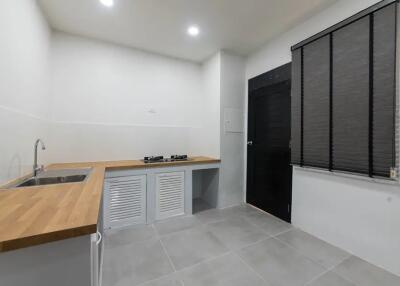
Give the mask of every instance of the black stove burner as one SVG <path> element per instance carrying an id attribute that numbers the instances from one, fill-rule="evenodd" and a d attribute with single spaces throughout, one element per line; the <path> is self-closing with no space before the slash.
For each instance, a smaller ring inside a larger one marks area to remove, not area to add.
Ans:
<path id="1" fill-rule="evenodd" d="M 184 161 L 188 160 L 188 156 L 186 155 L 172 155 L 171 158 L 171 160 L 176 161 Z"/>
<path id="2" fill-rule="evenodd" d="M 151 163 L 162 162 L 164 161 L 164 157 L 162 156 L 147 156 L 149 157 L 144 157 L 144 162 L 147 163 Z"/>
<path id="3" fill-rule="evenodd" d="M 162 156 L 148 156 L 144 157 L 144 163 L 151 163 L 168 162 L 181 161 L 185 161 L 189 160 L 188 156 L 186 155 L 171 155 L 171 157 L 169 158 L 165 158 Z"/>

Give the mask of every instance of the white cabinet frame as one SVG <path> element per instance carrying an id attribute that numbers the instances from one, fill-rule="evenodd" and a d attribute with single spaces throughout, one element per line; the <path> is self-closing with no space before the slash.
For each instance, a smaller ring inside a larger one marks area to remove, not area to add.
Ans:
<path id="1" fill-rule="evenodd" d="M 176 172 L 184 172 L 184 211 L 185 215 L 192 215 L 192 174 L 193 170 L 214 169 L 220 169 L 220 163 L 214 163 L 212 164 L 198 164 L 178 166 L 154 167 L 145 168 L 141 169 L 111 170 L 106 171 L 105 178 L 121 177 L 125 176 L 146 175 L 147 177 L 147 198 L 146 202 L 147 216 L 147 224 L 150 224 L 156 221 L 156 175 L 161 173 Z"/>
<path id="2" fill-rule="evenodd" d="M 147 209 L 146 203 L 147 189 L 146 183 L 147 179 L 145 174 L 136 174 L 134 175 L 110 177 L 105 179 L 104 186 L 104 195 L 103 199 L 104 213 L 104 224 L 106 229 L 122 227 L 142 223 L 146 223 Z M 114 209 L 114 215 L 112 212 Z"/>
<path id="3" fill-rule="evenodd" d="M 159 173 L 155 174 L 156 184 L 156 219 L 159 220 L 166 219 L 171 217 L 185 214 L 185 208 L 184 210 L 185 202 L 185 184 L 185 172 L 181 171 L 177 172 L 167 172 Z"/>

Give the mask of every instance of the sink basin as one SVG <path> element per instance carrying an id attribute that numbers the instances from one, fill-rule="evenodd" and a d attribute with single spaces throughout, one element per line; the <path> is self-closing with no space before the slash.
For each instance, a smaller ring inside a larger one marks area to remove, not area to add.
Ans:
<path id="1" fill-rule="evenodd" d="M 20 181 L 9 187 L 13 188 L 26 187 L 46 185 L 56 184 L 73 183 L 82 182 L 90 175 L 91 168 L 84 168 L 82 169 L 63 169 L 47 170 L 41 173 L 36 177 L 31 177 L 22 181 Z"/>
<path id="2" fill-rule="evenodd" d="M 52 177 L 43 177 L 31 178 L 17 185 L 16 187 L 23 187 L 36 186 L 54 184 L 71 183 L 84 181 L 86 177 L 86 175 L 70 175 L 72 176 Z"/>

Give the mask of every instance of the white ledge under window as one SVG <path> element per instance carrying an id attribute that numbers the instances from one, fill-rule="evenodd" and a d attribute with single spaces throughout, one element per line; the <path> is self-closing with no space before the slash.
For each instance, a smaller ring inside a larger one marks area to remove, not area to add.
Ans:
<path id="1" fill-rule="evenodd" d="M 395 185 L 399 185 L 400 187 L 400 183 L 399 178 L 395 179 L 386 178 L 380 177 L 374 177 L 372 178 L 366 175 L 341 171 L 330 171 L 325 169 L 313 167 L 293 165 L 293 169 L 308 172 L 320 173 L 321 174 L 330 175 L 352 179 L 370 182 L 382 184 Z"/>

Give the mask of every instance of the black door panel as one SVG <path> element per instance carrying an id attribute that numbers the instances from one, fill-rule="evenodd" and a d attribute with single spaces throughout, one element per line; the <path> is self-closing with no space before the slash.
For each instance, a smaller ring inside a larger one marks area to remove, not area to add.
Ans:
<path id="1" fill-rule="evenodd" d="M 262 75 L 267 78 L 261 86 L 258 81 L 257 89 L 252 89 L 252 79 L 249 83 L 249 94 L 248 141 L 252 143 L 248 145 L 247 192 L 247 202 L 269 213 L 289 222 L 291 221 L 291 213 L 290 209 L 291 203 L 292 169 L 290 165 L 290 112 L 290 64 L 283 67 Z M 274 82 L 268 82 L 268 78 L 274 79 Z"/>

